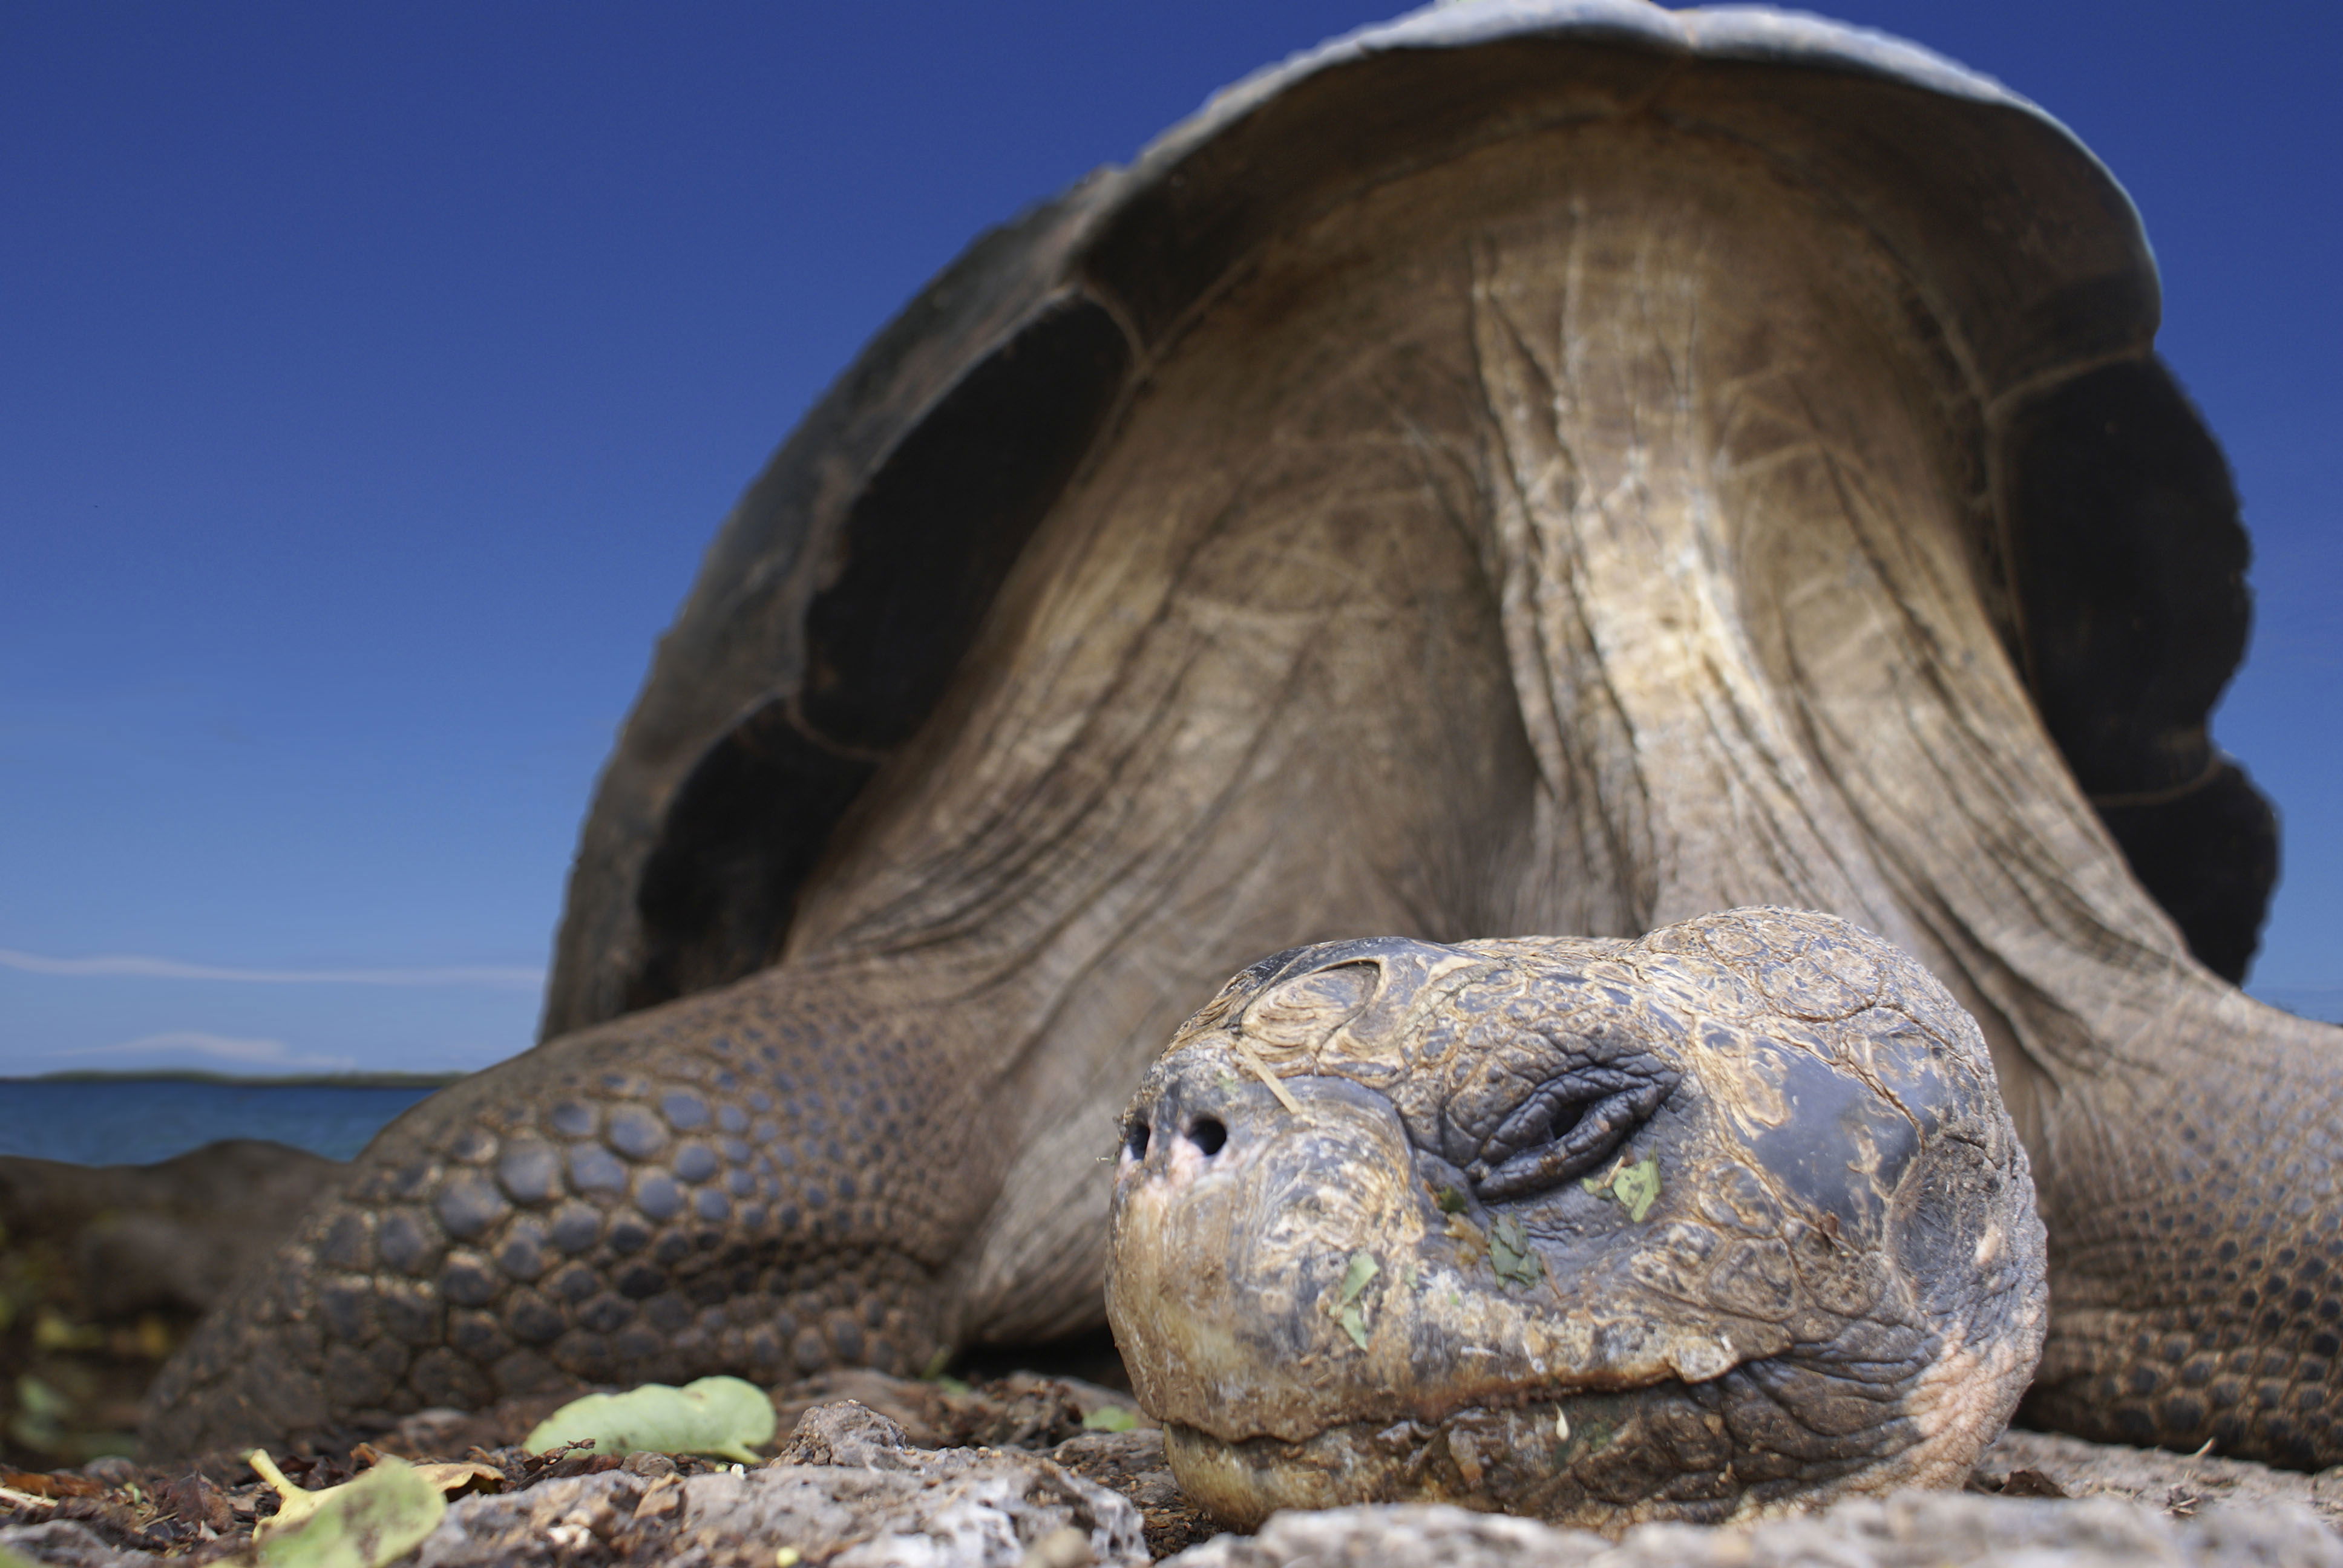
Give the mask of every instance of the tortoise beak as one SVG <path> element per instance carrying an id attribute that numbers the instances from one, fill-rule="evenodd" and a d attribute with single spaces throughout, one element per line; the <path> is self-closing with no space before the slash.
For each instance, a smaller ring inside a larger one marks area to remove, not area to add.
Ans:
<path id="1" fill-rule="evenodd" d="M 1218 1073 L 1185 1072 L 1150 1082 L 1126 1117 L 1117 1189 L 1122 1191 L 1121 1173 L 1137 1171 L 1142 1181 L 1182 1192 L 1215 1177 L 1227 1179 L 1256 1143 L 1261 1109 L 1247 1101 L 1271 1098 L 1264 1086 L 1236 1081 L 1224 1069 Z M 1245 1135 L 1232 1150 L 1232 1127 L 1243 1129 Z M 1272 1100 L 1268 1110 L 1280 1109 Z"/>
<path id="2" fill-rule="evenodd" d="M 1341 1292 L 1354 1253 L 1412 1254 L 1423 1238 L 1409 1145 L 1396 1112 L 1383 1097 L 1342 1079 L 1303 1076 L 1282 1081 L 1292 1110 L 1221 1040 L 1206 1040 L 1161 1064 L 1130 1110 L 1115 1187 L 1109 1313 L 1142 1405 L 1159 1416 L 1212 1429 L 1300 1437 L 1318 1430 L 1325 1419 L 1291 1378 L 1296 1364 L 1333 1371 L 1364 1353 L 1330 1304 Z M 1353 1289 L 1353 1322 L 1365 1333 L 1379 1293 Z"/>

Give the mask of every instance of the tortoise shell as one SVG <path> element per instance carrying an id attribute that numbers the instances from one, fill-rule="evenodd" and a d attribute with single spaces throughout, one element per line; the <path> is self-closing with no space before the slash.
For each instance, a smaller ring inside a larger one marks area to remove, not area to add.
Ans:
<path id="1" fill-rule="evenodd" d="M 1653 115 L 1736 137 L 1826 191 L 1902 261 L 1985 417 L 1975 570 L 1992 617 L 2050 736 L 2137 873 L 2211 970 L 2242 979 L 2277 872 L 2276 817 L 2240 769 L 2211 746 L 2206 716 L 2245 650 L 2248 546 L 2222 453 L 2152 346 L 2160 311 L 2157 271 L 2126 191 L 2064 126 L 2002 85 L 1904 42 L 1808 17 L 1743 8 L 1669 12 L 1636 0 L 1483 0 L 1436 7 L 1339 38 L 1229 87 L 1122 168 L 1107 168 L 977 240 L 884 327 L 791 434 L 724 522 L 604 771 L 575 860 L 542 1029 L 548 1037 L 742 978 L 775 959 L 801 888 L 866 782 L 939 703 L 1018 554 L 1149 367 L 1267 243 L 1376 182 L 1570 120 Z"/>

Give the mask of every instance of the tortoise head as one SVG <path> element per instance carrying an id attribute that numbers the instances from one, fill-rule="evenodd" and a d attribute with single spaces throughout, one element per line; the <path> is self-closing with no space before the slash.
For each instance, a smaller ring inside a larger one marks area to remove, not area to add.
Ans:
<path id="1" fill-rule="evenodd" d="M 1614 1528 L 1645 1518 L 1712 1519 L 1793 1499 L 1958 1478 L 2001 1428 L 2033 1371 L 2046 1311 L 2042 1235 L 2028 1173 L 1975 1025 L 1916 962 L 1832 916 L 1740 910 L 1666 927 L 1640 940 L 1540 939 L 1443 945 L 1397 939 L 1328 943 L 1285 952 L 1249 968 L 1181 1030 L 1126 1112 L 1114 1200 L 1109 1312 L 1142 1404 L 1163 1420 L 1181 1484 L 1226 1522 L 1249 1525 L 1277 1507 L 1427 1498 Z"/>

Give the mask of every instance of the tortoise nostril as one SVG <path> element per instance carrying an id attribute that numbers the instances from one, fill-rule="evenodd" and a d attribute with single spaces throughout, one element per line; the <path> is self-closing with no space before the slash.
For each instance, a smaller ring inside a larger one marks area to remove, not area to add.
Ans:
<path id="1" fill-rule="evenodd" d="M 1204 1116 L 1192 1124 L 1189 1133 L 1190 1139 L 1207 1158 L 1213 1156 L 1224 1146 L 1227 1139 L 1227 1131 L 1223 1123 L 1216 1119 Z"/>
<path id="2" fill-rule="evenodd" d="M 1132 1161 L 1143 1161 L 1147 1154 L 1150 1143 L 1151 1131 L 1149 1123 L 1143 1120 L 1133 1122 L 1126 1131 L 1125 1141 L 1127 1151 Z"/>

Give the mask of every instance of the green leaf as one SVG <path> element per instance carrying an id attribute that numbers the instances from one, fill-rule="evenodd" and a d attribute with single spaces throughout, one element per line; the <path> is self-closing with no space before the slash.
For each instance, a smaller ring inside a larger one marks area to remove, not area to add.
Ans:
<path id="1" fill-rule="evenodd" d="M 1371 1254 L 1362 1251 L 1350 1254 L 1343 1277 L 1333 1295 L 1326 1298 L 1325 1308 L 1359 1348 L 1365 1349 L 1367 1342 L 1366 1313 L 1358 1298 L 1381 1271 L 1379 1261 Z"/>
<path id="2" fill-rule="evenodd" d="M 1140 1424 L 1138 1417 L 1130 1408 L 1110 1404 L 1101 1406 L 1084 1417 L 1082 1425 L 1085 1430 L 1112 1432 L 1121 1432 L 1135 1430 Z"/>
<path id="3" fill-rule="evenodd" d="M 246 1456 L 247 1462 L 267 1484 L 277 1493 L 280 1501 L 277 1512 L 271 1517 L 256 1522 L 255 1535 L 256 1539 L 275 1530 L 289 1527 L 305 1520 L 315 1511 L 322 1493 L 311 1493 L 300 1487 L 284 1475 L 265 1450 L 256 1449 Z"/>
<path id="4" fill-rule="evenodd" d="M 535 1454 L 572 1442 L 593 1441 L 596 1452 L 622 1455 L 636 1451 L 719 1455 L 745 1464 L 760 1462 L 752 1447 L 770 1442 L 777 1423 L 769 1398 L 755 1385 L 736 1378 L 718 1376 L 700 1379 L 682 1388 L 650 1383 L 625 1393 L 588 1395 L 567 1404 L 528 1433 L 523 1447 Z"/>
<path id="5" fill-rule="evenodd" d="M 1464 1212 L 1468 1206 L 1468 1201 L 1463 1193 L 1453 1185 L 1444 1185 L 1439 1189 L 1434 1195 L 1437 1207 L 1443 1213 L 1458 1214 Z"/>
<path id="6" fill-rule="evenodd" d="M 1662 1190 L 1657 1159 L 1648 1158 L 1620 1170 L 1613 1180 L 1611 1190 L 1613 1198 L 1628 1210 L 1631 1221 L 1643 1221 Z"/>
<path id="7" fill-rule="evenodd" d="M 413 1550 L 438 1525 L 447 1509 L 438 1486 L 396 1457 L 385 1457 L 356 1481 L 315 1493 L 291 1488 L 310 1502 L 305 1506 L 295 1505 L 292 1497 L 257 1544 L 258 1561 L 267 1568 L 381 1568 Z"/>
<path id="8" fill-rule="evenodd" d="M 1497 1220 L 1488 1231 L 1491 1263 L 1502 1281 L 1524 1287 L 1535 1284 L 1544 1275 L 1544 1266 L 1542 1257 L 1535 1251 L 1519 1221 L 1509 1214 Z"/>
<path id="9" fill-rule="evenodd" d="M 1592 1194 L 1609 1197 L 1628 1210 L 1631 1221 L 1643 1221 L 1660 1192 L 1662 1184 L 1657 1159 L 1652 1156 L 1630 1165 L 1623 1160 L 1602 1177 L 1582 1179 L 1582 1188 Z"/>

